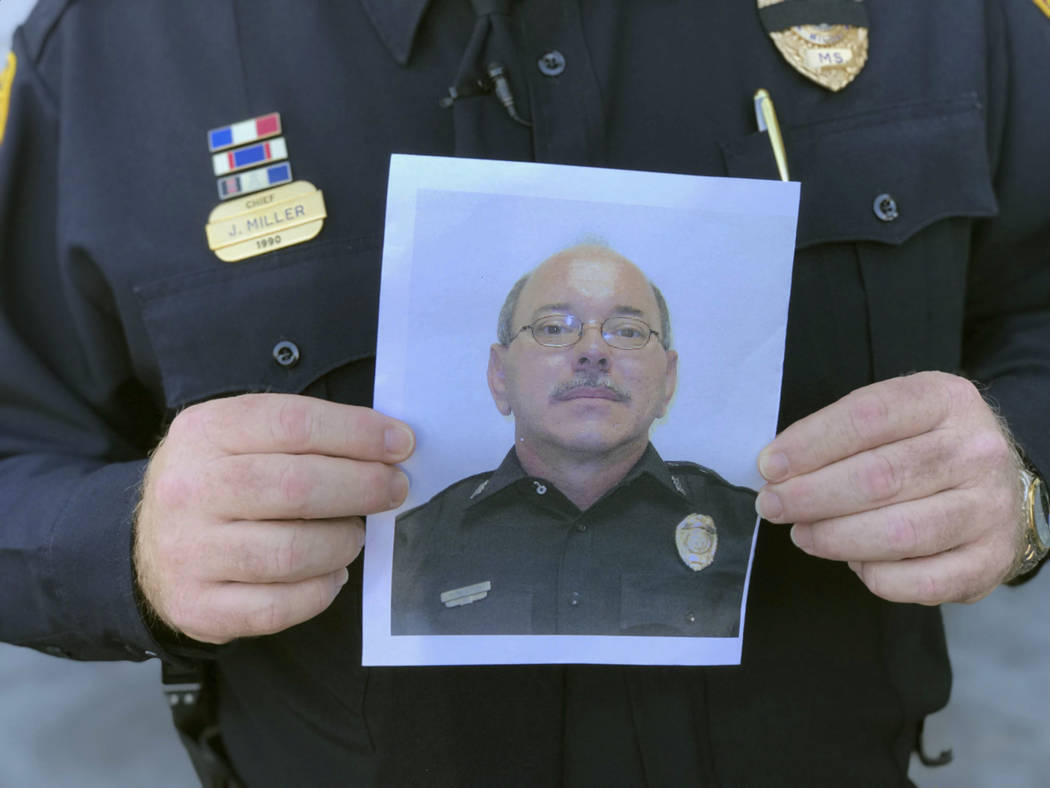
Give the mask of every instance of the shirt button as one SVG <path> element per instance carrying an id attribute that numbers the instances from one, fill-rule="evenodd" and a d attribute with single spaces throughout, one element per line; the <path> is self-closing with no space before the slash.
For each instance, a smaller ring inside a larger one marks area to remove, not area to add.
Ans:
<path id="1" fill-rule="evenodd" d="M 565 69 L 566 63 L 564 55 L 560 52 L 556 50 L 551 50 L 539 58 L 538 63 L 538 67 L 542 74 L 552 77 L 561 75 Z"/>
<path id="2" fill-rule="evenodd" d="M 581 596 L 579 592 L 572 592 L 569 601 L 569 605 L 575 607 L 580 605 L 581 600 Z"/>
<path id="3" fill-rule="evenodd" d="M 272 353 L 273 357 L 277 364 L 286 368 L 290 368 L 296 365 L 300 358 L 300 351 L 297 345 L 290 341 L 285 340 L 277 343 L 274 347 Z"/>
<path id="4" fill-rule="evenodd" d="M 695 613 L 691 612 L 686 612 L 685 617 L 686 621 L 691 624 L 695 623 L 696 619 Z"/>
<path id="5" fill-rule="evenodd" d="M 576 530 L 581 533 L 586 532 L 587 530 L 587 525 L 584 523 L 577 523 L 576 526 Z"/>
<path id="6" fill-rule="evenodd" d="M 876 216 L 883 222 L 891 222 L 897 219 L 899 215 L 899 210 L 896 202 L 893 196 L 887 193 L 881 193 L 873 200 L 873 210 Z"/>

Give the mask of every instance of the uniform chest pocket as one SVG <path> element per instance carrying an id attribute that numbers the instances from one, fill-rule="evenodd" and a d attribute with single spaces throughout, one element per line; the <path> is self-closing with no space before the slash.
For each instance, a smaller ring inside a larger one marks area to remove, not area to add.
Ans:
<path id="1" fill-rule="evenodd" d="M 802 183 L 797 248 L 838 241 L 870 241 L 897 245 L 942 218 L 993 216 L 997 210 L 987 151 L 983 113 L 976 95 L 941 101 L 910 102 L 799 125 L 785 125 L 784 132 L 791 178 Z M 755 134 L 722 146 L 730 176 L 772 179 L 778 177 L 767 134 Z"/>
<path id="2" fill-rule="evenodd" d="M 444 633 L 480 634 L 532 634 L 533 602 L 532 593 L 526 589 L 502 588 L 497 586 L 486 598 L 467 605 L 449 608 L 442 606 L 436 620 L 438 631 Z"/>
<path id="3" fill-rule="evenodd" d="M 710 567 L 700 572 L 673 576 L 646 574 L 624 574 L 621 583 L 621 634 L 650 636 L 735 637 L 739 632 L 744 576 L 742 571 L 723 570 Z"/>
<path id="4" fill-rule="evenodd" d="M 392 634 L 459 635 L 515 635 L 532 634 L 533 610 L 533 597 L 530 590 L 522 588 L 501 588 L 498 584 L 483 598 L 463 605 L 448 607 L 441 603 L 437 594 L 430 594 L 425 603 L 414 609 L 405 610 L 396 615 L 392 627 Z"/>
<path id="5" fill-rule="evenodd" d="M 923 369 L 957 370 L 961 360 L 961 340 L 974 220 L 997 214 L 983 109 L 974 94 L 938 101 L 913 101 L 867 108 L 809 122 L 783 125 L 791 177 L 802 184 L 787 349 L 791 364 L 785 365 L 785 400 L 802 403 L 798 415 L 827 400 L 811 400 L 808 392 L 822 389 L 837 397 L 865 383 Z M 766 134 L 754 134 L 722 146 L 731 176 L 776 178 L 776 169 Z M 833 348 L 831 353 L 811 354 L 811 347 Z"/>
<path id="6" fill-rule="evenodd" d="M 260 258 L 233 264 L 216 263 L 215 269 L 136 287 L 144 323 L 156 357 L 167 407 L 172 409 L 216 396 L 261 391 L 296 393 L 339 366 L 374 356 L 378 310 L 380 243 L 377 237 L 353 243 L 311 244 L 270 259 Z"/>

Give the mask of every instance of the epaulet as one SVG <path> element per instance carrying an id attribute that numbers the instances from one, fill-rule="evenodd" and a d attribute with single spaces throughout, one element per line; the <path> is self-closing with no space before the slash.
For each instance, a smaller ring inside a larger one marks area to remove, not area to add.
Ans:
<path id="1" fill-rule="evenodd" d="M 52 32 L 58 24 L 63 15 L 77 0 L 38 0 L 38 1 L 21 27 L 24 38 L 27 55 L 34 61 L 38 59 L 44 46 Z"/>
<path id="2" fill-rule="evenodd" d="M 1050 20 L 1050 0 L 1032 0 L 1035 4 L 1043 13 Z"/>
<path id="3" fill-rule="evenodd" d="M 408 517 L 420 510 L 434 503 L 447 498 L 456 499 L 461 498 L 468 500 L 481 493 L 484 489 L 494 472 L 491 470 L 456 481 L 430 498 L 428 501 L 398 515 L 398 520 Z"/>
<path id="4" fill-rule="evenodd" d="M 718 485 L 751 493 L 750 488 L 730 483 L 719 474 L 711 469 L 693 462 L 683 461 L 669 461 L 665 463 L 672 477 L 672 482 L 681 477 L 703 478 Z"/>

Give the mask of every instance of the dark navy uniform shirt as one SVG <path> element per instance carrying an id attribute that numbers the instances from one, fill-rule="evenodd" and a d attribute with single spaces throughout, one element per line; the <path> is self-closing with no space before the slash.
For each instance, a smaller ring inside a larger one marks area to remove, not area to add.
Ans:
<path id="1" fill-rule="evenodd" d="M 664 463 L 651 444 L 626 477 L 582 512 L 548 480 L 527 475 L 512 448 L 497 470 L 460 480 L 424 504 L 397 517 L 393 571 L 392 634 L 521 634 L 737 636 L 748 559 L 756 520 L 753 491 L 731 485 L 711 471 L 693 463 Z M 703 516 L 716 536 L 710 563 L 695 571 L 687 562 L 695 553 L 679 550 L 676 533 L 680 524 L 690 525 Z M 484 596 L 464 604 L 454 604 L 472 594 L 441 595 L 479 586 Z"/>
<path id="2" fill-rule="evenodd" d="M 191 403 L 246 391 L 298 392 L 347 403 L 370 403 L 385 189 L 390 152 L 474 156 L 706 175 L 777 178 L 768 136 L 757 131 L 752 96 L 761 87 L 773 96 L 801 199 L 780 412 L 783 426 L 870 382 L 920 369 L 959 371 L 980 381 L 1043 476 L 1050 477 L 1050 158 L 1049 20 L 1031 0 L 864 0 L 871 21 L 869 62 L 851 85 L 833 93 L 805 79 L 783 60 L 750 2 L 523 0 L 480 20 L 466 0 L 42 0 L 13 41 L 16 65 L 0 162 L 0 638 L 80 659 L 178 658 L 188 651 L 156 639 L 135 605 L 130 524 L 146 456 L 176 411 Z M 239 772 L 253 786 L 903 785 L 917 722 L 947 701 L 950 677 L 939 610 L 878 600 L 841 563 L 814 559 L 793 548 L 786 528 L 762 525 L 756 547 L 741 666 L 694 669 L 565 666 L 361 669 L 360 566 L 326 613 L 273 637 L 242 640 L 211 653 L 222 733 Z M 328 216 L 317 239 L 235 264 L 221 263 L 207 247 L 204 226 L 218 200 L 206 131 L 279 111 L 295 177 L 323 189 Z M 451 86 L 474 86 L 492 61 L 505 65 L 523 127 L 488 93 L 439 106 Z M 297 364 L 278 351 L 281 341 L 299 348 Z M 739 275 L 762 276 L 761 259 Z"/>

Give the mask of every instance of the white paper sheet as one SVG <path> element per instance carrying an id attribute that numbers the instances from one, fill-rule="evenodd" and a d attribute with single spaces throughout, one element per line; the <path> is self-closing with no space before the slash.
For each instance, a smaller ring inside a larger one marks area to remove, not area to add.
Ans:
<path id="1" fill-rule="evenodd" d="M 678 387 L 667 416 L 653 424 L 650 440 L 665 460 L 687 460 L 712 468 L 732 483 L 756 489 L 763 483 L 754 464 L 758 451 L 775 435 L 799 195 L 797 183 L 677 175 L 540 164 L 397 155 L 391 159 L 381 290 L 375 395 L 375 408 L 409 423 L 416 431 L 417 451 L 403 466 L 413 486 L 400 510 L 368 517 L 364 573 L 364 665 L 550 663 L 671 664 L 739 664 L 745 627 L 747 584 L 741 604 L 741 625 L 738 637 L 527 635 L 391 635 L 391 573 L 396 515 L 420 505 L 457 480 L 497 467 L 514 441 L 513 420 L 498 413 L 486 384 L 486 367 L 500 307 L 517 279 L 559 250 L 583 242 L 600 241 L 636 263 L 667 297 L 679 359 Z"/>

